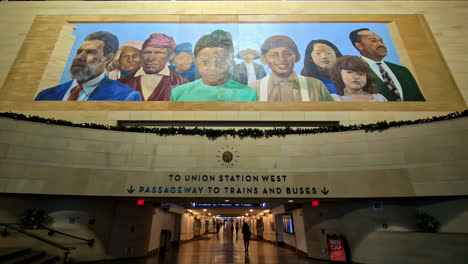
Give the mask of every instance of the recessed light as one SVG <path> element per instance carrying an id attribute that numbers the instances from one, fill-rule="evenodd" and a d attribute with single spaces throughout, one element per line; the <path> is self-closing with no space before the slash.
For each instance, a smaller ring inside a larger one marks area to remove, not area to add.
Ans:
<path id="1" fill-rule="evenodd" d="M 293 201 L 294 200 L 289 200 L 288 202 L 292 203 Z"/>

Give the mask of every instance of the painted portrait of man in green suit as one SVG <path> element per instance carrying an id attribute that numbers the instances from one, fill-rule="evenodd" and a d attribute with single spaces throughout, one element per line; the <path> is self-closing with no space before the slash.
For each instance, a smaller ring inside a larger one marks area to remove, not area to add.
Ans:
<path id="1" fill-rule="evenodd" d="M 379 93 L 383 95 L 389 101 L 426 101 L 415 79 L 411 73 L 406 67 L 388 62 L 383 60 L 387 55 L 387 48 L 381 37 L 371 31 L 367 28 L 362 28 L 352 31 L 349 36 L 349 37 L 353 45 L 360 53 L 363 59 L 368 63 L 376 77 Z"/>

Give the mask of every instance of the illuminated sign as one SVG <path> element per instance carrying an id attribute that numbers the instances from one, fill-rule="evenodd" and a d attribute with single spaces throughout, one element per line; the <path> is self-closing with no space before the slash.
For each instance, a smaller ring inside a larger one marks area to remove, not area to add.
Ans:
<path id="1" fill-rule="evenodd" d="M 244 203 L 192 203 L 192 207 L 264 207 L 267 205 L 264 203 L 260 204 Z"/>

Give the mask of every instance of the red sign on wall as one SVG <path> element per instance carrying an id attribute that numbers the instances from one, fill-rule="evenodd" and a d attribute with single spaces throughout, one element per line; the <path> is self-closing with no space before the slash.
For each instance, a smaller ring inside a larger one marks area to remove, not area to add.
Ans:
<path id="1" fill-rule="evenodd" d="M 346 262 L 346 253 L 344 247 L 344 242 L 343 238 L 339 238 L 327 237 L 328 248 L 329 250 L 329 255 L 330 261 L 333 261 Z"/>

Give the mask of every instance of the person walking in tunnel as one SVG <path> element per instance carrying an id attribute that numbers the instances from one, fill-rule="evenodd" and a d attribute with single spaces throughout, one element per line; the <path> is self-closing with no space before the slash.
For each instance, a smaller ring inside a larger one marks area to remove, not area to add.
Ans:
<path id="1" fill-rule="evenodd" d="M 218 235 L 219 233 L 219 231 L 221 227 L 221 225 L 218 221 L 216 224 L 216 231 Z"/>
<path id="2" fill-rule="evenodd" d="M 240 227 L 238 222 L 237 221 L 235 226 L 236 232 L 236 237 L 238 234 L 238 230 L 239 232 Z"/>
<path id="3" fill-rule="evenodd" d="M 242 230 L 244 242 L 245 251 L 248 251 L 249 243 L 251 236 L 251 232 L 248 224 L 246 223 L 248 222 L 244 222 L 243 227 L 242 225 Z"/>

